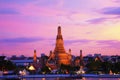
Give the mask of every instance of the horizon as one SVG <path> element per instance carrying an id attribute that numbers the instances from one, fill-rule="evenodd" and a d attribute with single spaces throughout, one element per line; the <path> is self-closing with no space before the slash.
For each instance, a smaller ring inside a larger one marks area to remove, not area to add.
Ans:
<path id="1" fill-rule="evenodd" d="M 29 56 L 33 56 L 34 50 L 38 51 L 37 52 L 37 56 L 40 56 L 41 53 L 46 53 L 44 54 L 49 55 L 50 50 L 54 51 L 57 33 L 57 26 L 61 26 L 62 30 L 62 34 L 64 42 L 64 47 L 67 53 L 69 49 L 72 49 L 71 54 L 78 56 L 81 49 L 83 52 L 83 56 L 90 54 L 99 53 L 103 55 L 119 55 L 120 53 L 120 36 L 119 38 L 120 30 L 120 1 L 118 0 L 109 0 L 104 1 L 98 0 L 87 1 L 83 0 L 75 0 L 77 1 L 71 0 L 51 0 L 53 1 L 47 0 L 19 0 L 21 1 L 13 0 L 0 0 L 0 50 L 0 54 L 3 55 L 8 56 L 15 55 L 19 56 L 22 55 Z"/>

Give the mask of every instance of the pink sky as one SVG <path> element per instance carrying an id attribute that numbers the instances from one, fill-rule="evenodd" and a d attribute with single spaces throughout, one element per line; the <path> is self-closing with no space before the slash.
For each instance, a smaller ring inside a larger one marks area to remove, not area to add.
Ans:
<path id="1" fill-rule="evenodd" d="M 61 25 L 64 40 L 64 44 L 66 52 L 68 52 L 69 47 L 72 51 L 72 55 L 79 55 L 79 52 L 81 48 L 83 51 L 83 55 L 93 54 L 96 53 L 100 53 L 103 55 L 119 55 L 120 51 L 120 35 L 119 37 L 120 31 L 120 1 L 118 0 L 87 0 L 0 0 L 0 54 L 5 56 L 18 55 L 33 56 L 33 52 L 35 48 L 37 50 L 37 54 L 39 57 L 41 53 L 45 53 L 47 55 L 49 54 L 50 50 L 54 50 L 57 32 L 57 27 Z"/>

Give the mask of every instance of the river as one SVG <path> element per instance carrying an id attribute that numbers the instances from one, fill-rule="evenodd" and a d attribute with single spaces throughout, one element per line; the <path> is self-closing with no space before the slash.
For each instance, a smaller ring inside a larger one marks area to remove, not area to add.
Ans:
<path id="1" fill-rule="evenodd" d="M 21 79 L 24 80 L 120 80 L 120 78 L 88 78 L 78 79 L 66 78 L 30 78 L 26 79 Z"/>

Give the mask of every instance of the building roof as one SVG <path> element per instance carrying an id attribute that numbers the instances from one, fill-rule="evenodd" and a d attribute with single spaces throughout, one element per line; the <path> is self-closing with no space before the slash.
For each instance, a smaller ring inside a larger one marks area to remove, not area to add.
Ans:
<path id="1" fill-rule="evenodd" d="M 17 63 L 32 63 L 33 61 L 33 59 L 29 60 L 11 60 L 12 62 Z"/>

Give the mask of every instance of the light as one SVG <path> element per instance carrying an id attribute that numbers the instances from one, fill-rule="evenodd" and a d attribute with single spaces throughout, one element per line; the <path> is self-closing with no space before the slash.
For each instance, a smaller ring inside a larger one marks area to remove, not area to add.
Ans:
<path id="1" fill-rule="evenodd" d="M 8 74 L 8 71 L 3 71 L 3 74 Z"/>
<path id="2" fill-rule="evenodd" d="M 26 75 L 26 70 L 22 70 L 24 71 L 19 71 L 19 74 L 22 75 Z"/>
<path id="3" fill-rule="evenodd" d="M 85 71 L 82 69 L 82 65 L 80 70 L 79 68 L 78 72 L 77 70 L 76 73 L 79 74 L 85 74 Z"/>
<path id="4" fill-rule="evenodd" d="M 31 65 L 28 69 L 32 71 L 36 70 L 35 69 L 33 65 Z"/>
<path id="5" fill-rule="evenodd" d="M 49 70 L 52 70 L 50 69 L 52 68 L 48 67 Z"/>

